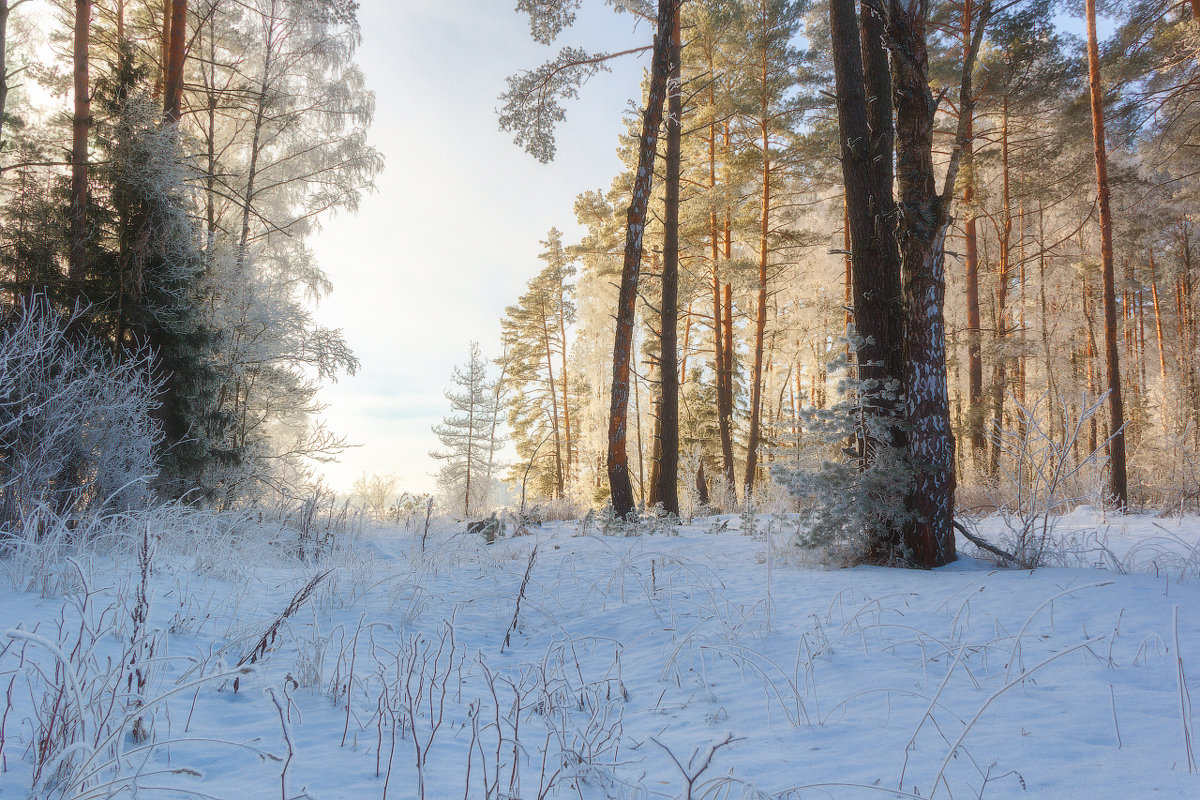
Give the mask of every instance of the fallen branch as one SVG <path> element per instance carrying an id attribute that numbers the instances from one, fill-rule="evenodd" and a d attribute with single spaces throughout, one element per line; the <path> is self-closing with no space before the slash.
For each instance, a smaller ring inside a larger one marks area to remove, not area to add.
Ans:
<path id="1" fill-rule="evenodd" d="M 1014 555 L 999 548 L 972 533 L 961 523 L 956 520 L 952 521 L 953 528 L 958 531 L 974 545 L 999 557 L 1009 563 L 1016 563 L 1017 559 Z"/>

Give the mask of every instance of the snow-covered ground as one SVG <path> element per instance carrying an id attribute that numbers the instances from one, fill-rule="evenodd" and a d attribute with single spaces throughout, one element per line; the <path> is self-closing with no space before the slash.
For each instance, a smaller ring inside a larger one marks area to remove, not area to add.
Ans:
<path id="1" fill-rule="evenodd" d="M 1060 520 L 1054 534 L 1061 567 L 1018 572 L 967 557 L 931 572 L 871 568 L 827 570 L 806 566 L 790 545 L 793 522 L 763 514 L 745 534 L 741 517 L 720 517 L 640 537 L 605 536 L 576 522 L 556 523 L 490 546 L 448 522 L 430 534 L 422 553 L 420 536 L 408 531 L 375 531 L 311 566 L 283 558 L 276 548 L 200 531 L 157 546 L 149 582 L 150 614 L 142 637 L 133 617 L 140 578 L 136 555 L 77 555 L 52 569 L 11 561 L 0 567 L 0 630 L 7 630 L 0 659 L 0 797 L 27 797 L 42 751 L 39 796 L 103 797 L 122 788 L 143 798 L 551 798 L 1200 797 L 1189 696 L 1200 695 L 1200 518 L 1101 517 L 1085 509 Z M 132 701 L 139 672 L 148 673 L 140 715 Z M 979 527 L 998 539 L 1005 527 L 993 518 Z M 41 568 L 50 572 L 36 593 L 25 589 Z M 298 609 L 266 634 L 299 592 Z M 139 715 L 150 738 L 132 735 Z"/>

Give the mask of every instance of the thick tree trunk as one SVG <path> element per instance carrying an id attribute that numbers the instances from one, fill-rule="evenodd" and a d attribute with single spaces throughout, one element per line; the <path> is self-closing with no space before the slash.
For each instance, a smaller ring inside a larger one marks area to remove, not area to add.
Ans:
<path id="1" fill-rule="evenodd" d="M 842 167 L 850 232 L 855 325 L 861 340 L 856 353 L 860 379 L 903 386 L 903 328 L 900 260 L 895 238 L 895 212 L 892 194 L 892 150 L 891 93 L 882 23 L 873 12 L 864 13 L 860 41 L 853 0 L 832 0 L 830 7 L 841 145 Z M 878 411 L 887 417 L 896 414 L 895 407 L 885 402 Z M 874 444 L 901 445 L 902 437 L 896 428 L 892 441 Z"/>
<path id="2" fill-rule="evenodd" d="M 664 236 L 661 305 L 661 339 L 660 372 L 661 402 L 658 412 L 658 438 L 655 445 L 659 451 L 656 498 L 665 512 L 679 516 L 678 483 L 679 441 L 679 374 L 677 336 L 678 319 L 679 255 L 679 210 L 680 196 L 682 99 L 679 81 L 681 73 L 681 44 L 680 17 L 677 4 L 671 26 L 669 59 L 671 66 L 666 129 Z"/>
<path id="3" fill-rule="evenodd" d="M 167 123 L 176 123 L 180 120 L 183 83 L 183 74 L 186 55 L 186 38 L 187 0 L 172 0 L 168 59 L 166 65 L 166 71 L 164 94 L 164 117 Z"/>
<path id="4" fill-rule="evenodd" d="M 1128 487 L 1126 465 L 1126 449 L 1120 367 L 1116 336 L 1116 307 L 1113 259 L 1112 224 L 1108 179 L 1103 104 L 1097 36 L 1095 0 L 1086 0 L 1089 80 L 1100 227 L 1105 325 L 1105 357 L 1111 430 L 1110 493 L 1120 509 L 1128 507 Z"/>
<path id="5" fill-rule="evenodd" d="M 883 39 L 883 24 L 874 11 L 864 12 L 861 38 L 853 0 L 830 0 L 830 15 L 846 214 L 850 234 L 853 304 L 857 342 L 855 358 L 864 388 L 903 387 L 903 308 L 899 254 L 896 246 L 894 202 L 892 195 L 892 134 L 890 81 Z M 880 447 L 903 447 L 903 437 L 898 424 L 899 411 L 894 401 L 883 399 L 866 405 L 883 423 L 872 428 L 891 431 L 880 439 L 861 442 L 864 465 L 873 458 Z M 899 531 L 894 526 L 868 532 L 871 542 L 868 559 L 879 564 L 891 562 L 899 546 Z"/>
<path id="6" fill-rule="evenodd" d="M 960 118 L 941 194 L 937 191 L 933 163 L 933 123 L 937 105 L 929 88 L 926 31 L 928 8 L 925 2 L 890 0 L 889 34 L 893 47 L 893 79 L 896 89 L 896 140 L 899 201 L 899 238 L 905 276 L 905 413 L 908 436 L 907 459 L 913 474 L 908 500 L 911 517 L 903 530 L 906 554 L 913 565 L 927 568 L 944 565 L 956 559 L 953 523 L 955 481 L 955 444 L 951 429 L 946 367 L 944 305 L 945 295 L 944 252 L 946 235 L 952 221 L 949 211 L 965 140 L 970 111 L 974 61 L 990 11 L 990 2 L 982 6 L 968 57 L 964 59 L 959 95 Z"/>
<path id="7" fill-rule="evenodd" d="M 637 292 L 648 202 L 652 187 L 653 167 L 668 78 L 671 67 L 669 55 L 672 23 L 682 0 L 659 0 L 657 33 L 654 42 L 650 85 L 643 116 L 638 162 L 632 196 L 627 215 L 625 251 L 618 299 L 611 396 L 607 467 L 613 511 L 619 519 L 636 511 L 630 475 L 626 442 L 630 372 Z"/>

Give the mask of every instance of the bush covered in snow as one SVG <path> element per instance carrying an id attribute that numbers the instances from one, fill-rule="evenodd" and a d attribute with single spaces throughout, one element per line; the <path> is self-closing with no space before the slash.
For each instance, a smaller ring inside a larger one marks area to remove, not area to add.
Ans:
<path id="1" fill-rule="evenodd" d="M 104 507 L 127 507 L 146 498 L 148 481 L 156 475 L 155 450 L 162 436 L 155 416 L 157 387 L 149 375 L 150 354 L 143 350 L 117 356 L 85 330 L 83 308 L 58 309 L 43 295 L 34 295 L 0 309 L 0 524 L 10 525 L 44 505 L 59 513 L 79 513 Z"/>

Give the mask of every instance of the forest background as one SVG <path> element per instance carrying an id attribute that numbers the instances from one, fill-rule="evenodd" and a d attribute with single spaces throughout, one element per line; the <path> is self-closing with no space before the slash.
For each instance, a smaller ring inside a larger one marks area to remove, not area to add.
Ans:
<path id="1" fill-rule="evenodd" d="M 172 3 L 63 4 L 37 28 L 21 15 L 38 4 L 10 3 L 12 103 L 7 108 L 6 273 L 14 300 L 42 288 L 57 309 L 86 298 L 83 324 L 116 364 L 146 361 L 153 398 L 155 492 L 230 504 L 308 481 L 310 463 L 340 456 L 348 443 L 322 423 L 316 385 L 362 365 L 339 330 L 318 324 L 311 308 L 332 286 L 308 240 L 337 211 L 354 211 L 383 168 L 365 133 L 376 107 L 356 62 L 362 31 L 354 2 Z M 1099 463 L 1128 438 L 1133 492 L 1097 490 L 1097 498 L 1172 506 L 1191 500 L 1197 414 L 1191 209 L 1196 10 L 1189 4 L 1114 6 L 1115 36 L 1105 45 L 1103 93 L 1089 88 L 1081 43 L 1058 22 L 1064 8 L 1044 3 L 933 7 L 919 41 L 930 50 L 919 84 L 937 101 L 928 151 L 931 175 L 955 164 L 944 192 L 949 230 L 945 341 L 949 380 L 944 411 L 959 444 L 953 467 L 961 488 L 988 490 L 1015 473 L 1005 436 L 1042 432 L 1079 463 Z M 849 289 L 851 238 L 839 159 L 828 7 L 799 2 L 682 4 L 680 110 L 666 116 L 685 127 L 679 247 L 681 275 L 672 373 L 681 387 L 677 445 L 664 446 L 662 359 L 659 266 L 668 249 L 657 197 L 651 201 L 642 292 L 632 304 L 630 455 L 637 504 L 655 506 L 655 471 L 672 450 L 685 462 L 680 482 L 692 506 L 734 507 L 778 465 L 819 470 L 840 448 L 823 427 L 863 417 L 864 386 L 839 385 L 827 367 L 841 352 L 867 365 L 861 343 L 846 347 L 848 311 L 863 299 Z M 488 465 L 473 491 L 488 491 L 498 472 L 496 422 L 503 408 L 515 447 L 507 480 L 535 498 L 569 498 L 581 506 L 605 503 L 606 401 L 607 333 L 630 177 L 577 198 L 575 242 L 550 229 L 540 248 L 546 268 L 505 313 L 497 351 Z M 499 119 L 541 161 L 552 157 L 553 93 L 571 94 L 609 60 L 568 48 L 550 61 L 553 84 L 537 71 L 512 76 Z M 1086 111 L 1092 101 L 1108 120 L 1119 286 L 1105 285 L 1091 167 L 1097 138 Z M 534 38 L 549 46 L 569 26 L 578 2 L 518 5 L 530 15 Z M 611 10 L 635 23 L 626 51 L 649 53 L 653 7 L 619 2 Z M 70 458 L 45 473 L 74 493 L 87 467 Z M 881 437 L 860 424 L 855 447 L 839 450 L 865 465 Z M 441 482 L 445 499 L 468 498 L 452 463 Z M 888 10 L 894 53 L 904 33 L 905 6 Z M 895 67 L 899 161 L 906 75 Z M 1113 377 L 1125 383 L 1128 420 L 1114 408 Z M 47 111 L 46 98 L 72 99 L 72 114 Z M 626 141 L 620 151 L 632 171 L 635 155 Z M 542 102 L 530 118 L 530 85 Z"/>

